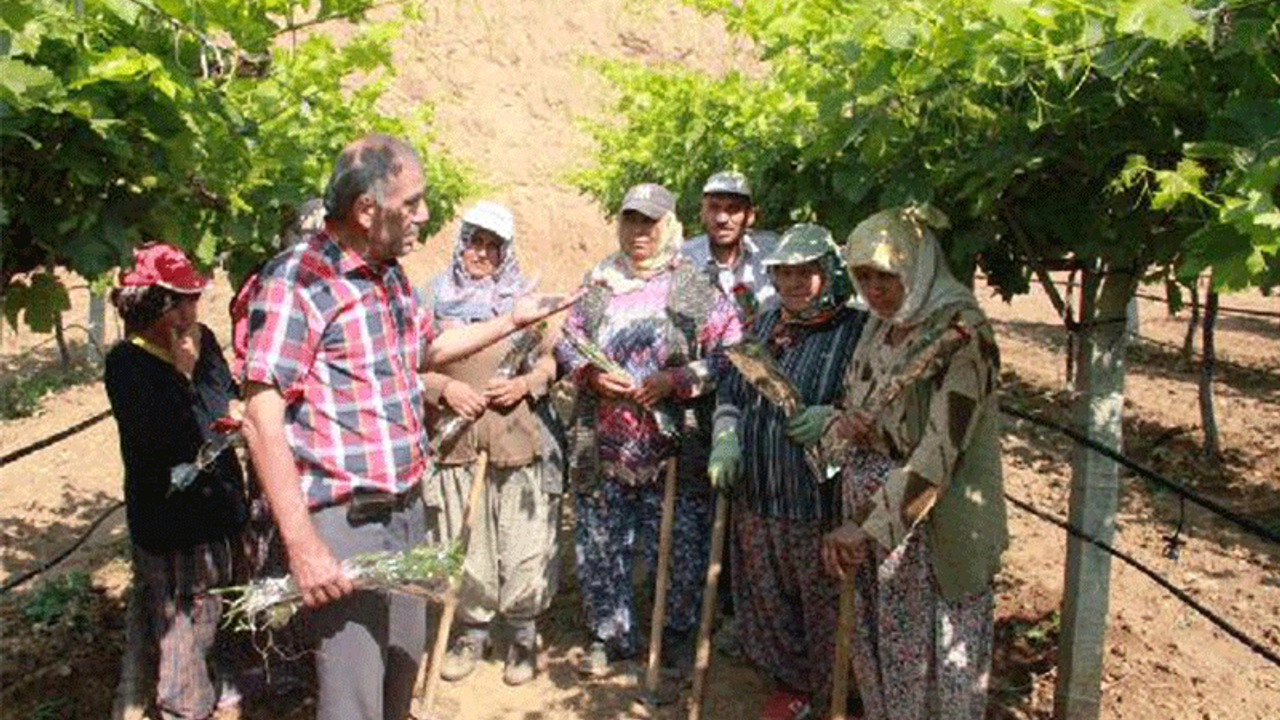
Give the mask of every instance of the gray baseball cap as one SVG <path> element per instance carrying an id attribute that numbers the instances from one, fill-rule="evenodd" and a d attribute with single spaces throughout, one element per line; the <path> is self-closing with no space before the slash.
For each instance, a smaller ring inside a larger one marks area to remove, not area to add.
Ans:
<path id="1" fill-rule="evenodd" d="M 652 219 L 659 219 L 669 212 L 673 211 L 675 204 L 675 198 L 665 187 L 652 183 L 642 183 L 631 187 L 624 197 L 618 214 L 629 210 L 638 212 Z"/>
<path id="2" fill-rule="evenodd" d="M 737 171 L 722 171 L 714 174 L 708 178 L 702 190 L 702 194 L 729 194 L 742 196 L 749 200 L 753 199 L 750 185 L 745 175 Z"/>

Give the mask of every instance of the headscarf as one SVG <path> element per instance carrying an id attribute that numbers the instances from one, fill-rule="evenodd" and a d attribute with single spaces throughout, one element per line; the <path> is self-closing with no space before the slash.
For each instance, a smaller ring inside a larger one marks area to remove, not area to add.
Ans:
<path id="1" fill-rule="evenodd" d="M 848 300 L 853 290 L 849 275 L 830 231 L 816 224 L 803 223 L 792 226 L 783 233 L 776 250 L 762 262 L 769 269 L 782 265 L 793 266 L 815 261 L 819 263 L 823 281 L 821 290 L 805 309 L 793 313 L 782 306 L 781 319 L 784 323 L 808 325 L 816 324 L 830 318 Z"/>
<path id="2" fill-rule="evenodd" d="M 603 285 L 614 295 L 635 291 L 644 286 L 648 279 L 661 270 L 671 267 L 677 262 L 683 237 L 683 227 L 673 212 L 668 211 L 657 221 L 662 224 L 661 236 L 653 255 L 637 263 L 622 249 L 608 256 L 588 272 L 585 283 Z"/>
<path id="3" fill-rule="evenodd" d="M 861 266 L 869 266 L 899 276 L 904 288 L 903 305 L 890 317 L 876 316 L 898 325 L 915 325 L 943 307 L 963 302 L 976 307 L 977 301 L 969 289 L 956 280 L 948 267 L 939 243 L 929 227 L 944 228 L 949 226 L 946 216 L 934 208 L 908 206 L 881 211 L 860 223 L 851 234 L 845 248 L 846 263 L 851 270 Z M 859 295 L 865 295 L 854 274 L 853 280 Z"/>
<path id="4" fill-rule="evenodd" d="M 467 322 L 481 321 L 510 312 L 516 298 L 530 290 L 533 283 L 523 276 L 513 246 L 513 222 L 510 210 L 496 203 L 482 201 L 465 213 L 457 235 L 450 266 L 433 280 L 434 313 L 437 319 L 455 319 Z M 491 276 L 473 279 L 466 270 L 461 257 L 473 235 L 480 229 L 491 231 L 503 241 L 500 263 Z"/>

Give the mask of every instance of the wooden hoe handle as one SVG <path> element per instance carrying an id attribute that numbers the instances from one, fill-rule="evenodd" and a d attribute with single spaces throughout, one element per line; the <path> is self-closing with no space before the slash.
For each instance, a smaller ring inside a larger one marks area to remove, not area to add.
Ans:
<path id="1" fill-rule="evenodd" d="M 430 711 L 439 688 L 440 668 L 446 651 L 458 603 L 459 581 L 453 580 L 444 601 L 429 662 L 420 663 L 414 696 L 421 698 L 424 712 Z M 487 451 L 481 450 L 477 456 L 464 514 L 464 522 L 458 538 L 465 554 L 478 509 L 487 473 Z"/>

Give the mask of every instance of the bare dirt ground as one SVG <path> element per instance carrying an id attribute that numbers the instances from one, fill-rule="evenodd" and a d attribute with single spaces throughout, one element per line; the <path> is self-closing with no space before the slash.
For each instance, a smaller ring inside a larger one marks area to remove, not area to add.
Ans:
<path id="1" fill-rule="evenodd" d="M 435 3 L 421 24 L 407 24 L 396 52 L 400 74 L 387 103 L 388 112 L 428 99 L 437 107 L 440 143 L 472 164 L 490 197 L 509 203 L 516 215 L 522 263 L 542 276 L 545 289 L 565 289 L 613 245 L 602 211 L 563 179 L 591 150 L 574 119 L 599 115 L 607 90 L 579 61 L 583 54 L 683 62 L 712 71 L 749 62 L 743 46 L 727 37 L 717 23 L 662 2 L 509 0 Z M 1175 349 L 1142 340 L 1129 350 L 1124 451 L 1136 461 L 1277 529 L 1280 520 L 1280 321 L 1226 313 L 1218 325 L 1219 375 L 1215 386 L 1223 456 L 1217 463 L 1201 460 L 1195 369 L 1183 366 Z M 1238 643 L 1136 571 L 1114 562 L 1102 695 L 1102 717 L 1246 720 L 1280 717 L 1280 669 Z M 0 718 L 107 718 L 123 641 L 123 595 L 129 579 L 124 513 L 116 511 L 50 576 L 81 569 L 92 577 L 93 592 L 81 609 L 49 625 L 33 625 L 21 612 L 33 582 L 0 597 Z M 1280 653 L 1280 549 L 1238 531 L 1146 482 L 1124 475 L 1116 544 L 1264 644 Z M 108 421 L 0 468 L 0 580 L 25 572 L 66 547 L 121 497 L 121 468 L 113 422 Z M 998 654 L 990 717 L 1047 718 L 1051 713 L 1064 552 L 1064 532 L 1010 507 L 1013 539 L 998 586 Z M 459 719 L 598 719 L 629 716 L 634 678 L 627 675 L 591 682 L 579 680 L 572 666 L 582 643 L 575 581 L 570 574 L 546 621 L 548 671 L 520 689 L 502 685 L 500 660 L 484 664 L 473 677 L 443 690 L 442 709 Z M 1005 398 L 1053 420 L 1069 421 L 1061 326 L 1040 292 L 1008 302 L 984 299 L 1001 337 Z M 1072 444 L 1054 432 L 1006 418 L 1004 439 L 1007 488 L 1010 494 L 1062 518 L 1066 513 Z M 32 418 L 0 422 L 0 454 L 5 454 L 107 409 L 100 383 L 53 393 Z M 714 662 L 707 718 L 752 717 L 771 687 L 747 665 L 717 657 Z M 0 374 L 22 375 L 55 361 L 52 345 L 7 327 L 0 335 Z M 1179 345 L 1187 315 L 1169 319 L 1158 303 L 1142 302 L 1140 335 Z M 412 278 L 426 281 L 445 262 L 454 224 L 406 259 Z M 221 281 L 206 296 L 202 317 L 225 341 L 227 288 Z M 310 718 L 306 695 L 283 707 L 254 706 L 248 716 Z M 1223 297 L 1223 306 L 1276 311 L 1276 299 L 1249 293 Z M 1164 557 L 1163 547 L 1181 516 L 1186 544 L 1178 561 Z M 83 322 L 87 293 L 76 289 L 68 322 Z M 90 352 L 74 329 L 68 334 L 77 352 Z"/>

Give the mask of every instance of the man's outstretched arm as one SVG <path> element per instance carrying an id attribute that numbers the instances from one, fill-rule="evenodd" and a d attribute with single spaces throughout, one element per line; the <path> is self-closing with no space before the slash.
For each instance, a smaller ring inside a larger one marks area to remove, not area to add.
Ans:
<path id="1" fill-rule="evenodd" d="M 425 347 L 419 372 L 425 372 L 473 353 L 496 342 L 518 330 L 571 307 L 584 291 L 580 289 L 568 296 L 554 295 L 540 295 L 521 298 L 515 302 L 511 312 L 485 321 L 450 328 L 440 333 Z"/>

